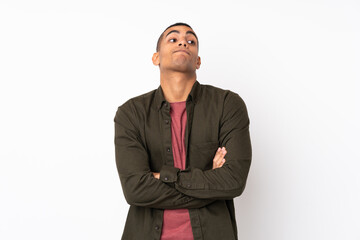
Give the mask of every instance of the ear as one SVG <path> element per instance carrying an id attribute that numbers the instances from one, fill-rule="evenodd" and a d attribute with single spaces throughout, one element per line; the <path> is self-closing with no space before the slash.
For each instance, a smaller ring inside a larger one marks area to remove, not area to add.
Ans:
<path id="1" fill-rule="evenodd" d="M 199 69 L 201 64 L 201 59 L 199 55 L 196 62 L 196 69 Z"/>
<path id="2" fill-rule="evenodd" d="M 160 64 L 159 57 L 159 52 L 155 52 L 157 53 L 154 53 L 152 57 L 152 61 L 155 66 L 158 66 Z"/>

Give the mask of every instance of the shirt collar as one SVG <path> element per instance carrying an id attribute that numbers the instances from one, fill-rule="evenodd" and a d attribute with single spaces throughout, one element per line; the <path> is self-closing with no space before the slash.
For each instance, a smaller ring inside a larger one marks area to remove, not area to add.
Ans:
<path id="1" fill-rule="evenodd" d="M 199 98 L 200 94 L 200 83 L 196 80 L 193 85 L 191 90 L 188 96 L 186 101 L 193 101 L 195 105 L 196 103 Z M 164 102 L 167 102 L 164 96 L 163 91 L 161 87 L 161 85 L 159 85 L 155 92 L 155 97 L 156 109 L 159 110 L 160 110 Z"/>

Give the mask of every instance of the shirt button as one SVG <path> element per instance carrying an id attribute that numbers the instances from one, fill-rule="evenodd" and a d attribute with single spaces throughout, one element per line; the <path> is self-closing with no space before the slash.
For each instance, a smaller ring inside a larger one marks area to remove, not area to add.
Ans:
<path id="1" fill-rule="evenodd" d="M 155 226 L 155 230 L 159 230 L 159 226 Z"/>
<path id="2" fill-rule="evenodd" d="M 187 184 L 187 187 L 190 188 L 192 186 L 189 184 Z"/>
<path id="3" fill-rule="evenodd" d="M 166 181 L 169 179 L 166 177 L 163 179 Z"/>
<path id="4" fill-rule="evenodd" d="M 170 152 L 170 148 L 167 148 L 167 152 Z"/>
<path id="5" fill-rule="evenodd" d="M 169 120 L 165 120 L 165 123 L 168 124 L 169 124 Z"/>

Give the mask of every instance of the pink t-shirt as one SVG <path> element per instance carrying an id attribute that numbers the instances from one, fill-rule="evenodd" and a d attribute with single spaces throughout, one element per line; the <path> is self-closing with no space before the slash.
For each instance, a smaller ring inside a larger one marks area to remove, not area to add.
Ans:
<path id="1" fill-rule="evenodd" d="M 174 161 L 174 166 L 182 170 L 185 169 L 186 156 L 185 139 L 185 131 L 187 119 L 186 108 L 186 101 L 178 102 L 170 103 L 171 126 L 172 138 L 172 146 Z M 194 240 L 193 236 L 190 219 L 189 213 L 188 209 L 177 209 L 171 210 L 166 208 L 164 211 L 162 233 L 161 240 Z"/>

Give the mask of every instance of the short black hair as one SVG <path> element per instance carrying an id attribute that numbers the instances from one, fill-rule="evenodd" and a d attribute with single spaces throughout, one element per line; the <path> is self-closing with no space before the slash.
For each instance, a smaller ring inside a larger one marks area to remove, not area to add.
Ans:
<path id="1" fill-rule="evenodd" d="M 181 22 L 176 22 L 178 23 L 175 23 L 167 27 L 162 33 L 158 39 L 156 47 L 156 52 L 159 52 L 160 48 L 160 44 L 163 38 L 164 32 L 168 29 L 174 26 L 186 26 L 192 29 L 193 28 L 189 25 L 185 23 Z M 195 35 L 196 38 L 198 43 L 197 46 L 199 50 L 199 42 L 197 36 Z"/>

